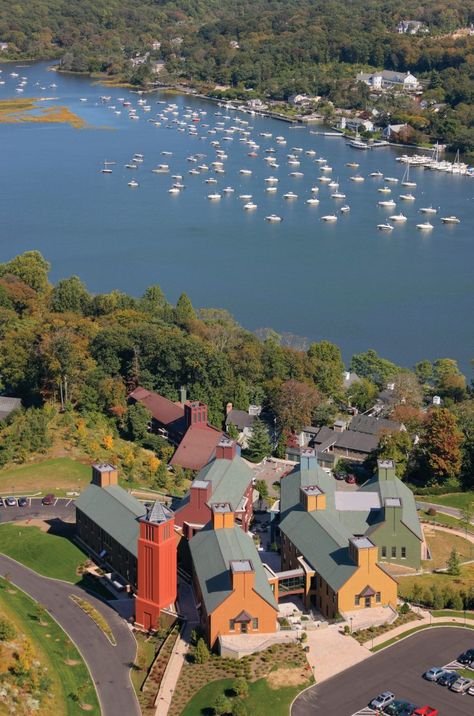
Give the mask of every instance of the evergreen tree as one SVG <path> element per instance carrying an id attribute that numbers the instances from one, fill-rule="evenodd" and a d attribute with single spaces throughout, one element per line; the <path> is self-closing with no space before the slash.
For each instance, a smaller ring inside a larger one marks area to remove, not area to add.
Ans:
<path id="1" fill-rule="evenodd" d="M 127 429 L 131 440 L 140 443 L 149 435 L 149 427 L 152 416 L 150 411 L 145 406 L 138 402 L 137 402 L 127 407 L 126 420 Z"/>
<path id="2" fill-rule="evenodd" d="M 252 434 L 248 442 L 248 447 L 246 453 L 248 458 L 253 462 L 259 462 L 271 453 L 271 445 L 268 430 L 264 422 L 259 419 L 255 419 L 252 426 Z"/>
<path id="3" fill-rule="evenodd" d="M 175 313 L 178 324 L 182 325 L 186 325 L 190 321 L 196 319 L 196 315 L 194 309 L 190 300 L 186 293 L 182 293 L 179 298 L 176 305 Z"/>
<path id="4" fill-rule="evenodd" d="M 244 698 L 248 697 L 249 689 L 248 684 L 245 678 L 241 677 L 237 677 L 232 684 L 232 688 L 237 697 Z"/>
<path id="5" fill-rule="evenodd" d="M 67 312 L 71 312 L 83 315 L 87 310 L 90 304 L 90 296 L 81 280 L 76 275 L 69 278 L 61 280 L 55 285 L 52 291 L 50 300 L 51 310 L 58 313 Z"/>
<path id="6" fill-rule="evenodd" d="M 232 704 L 232 716 L 247 716 L 248 711 L 245 705 L 241 700 L 235 699 Z"/>
<path id="7" fill-rule="evenodd" d="M 223 694 L 219 694 L 216 698 L 213 705 L 214 713 L 217 716 L 223 716 L 230 713 L 232 706 L 231 701 Z"/>
<path id="8" fill-rule="evenodd" d="M 194 659 L 195 663 L 202 664 L 206 663 L 210 657 L 210 653 L 208 648 L 203 638 L 199 638 L 197 642 L 196 648 L 194 654 Z"/>
<path id="9" fill-rule="evenodd" d="M 457 551 L 454 546 L 447 561 L 447 570 L 450 575 L 455 576 L 459 576 L 461 572 L 461 563 L 460 558 Z"/>
<path id="10" fill-rule="evenodd" d="M 230 438 L 234 439 L 232 440 L 237 440 L 239 436 L 239 432 L 237 428 L 233 423 L 229 423 L 226 428 L 226 431 Z"/>

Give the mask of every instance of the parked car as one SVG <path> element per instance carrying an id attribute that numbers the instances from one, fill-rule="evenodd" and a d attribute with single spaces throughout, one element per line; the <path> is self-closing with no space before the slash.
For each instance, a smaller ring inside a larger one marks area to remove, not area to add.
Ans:
<path id="1" fill-rule="evenodd" d="M 415 704 L 402 700 L 393 700 L 388 706 L 383 709 L 383 713 L 389 716 L 411 716 L 415 709 L 417 708 Z"/>
<path id="2" fill-rule="evenodd" d="M 17 501 L 15 497 L 11 496 L 10 496 L 5 499 L 5 504 L 8 506 L 15 506 L 17 505 Z"/>
<path id="3" fill-rule="evenodd" d="M 356 479 L 355 475 L 351 474 L 347 474 L 345 478 L 346 483 L 350 484 L 354 484 L 356 483 Z"/>
<path id="4" fill-rule="evenodd" d="M 474 685 L 474 680 L 463 677 L 459 677 L 451 686 L 450 688 L 453 692 L 460 693 L 466 693 L 471 686 Z"/>
<path id="5" fill-rule="evenodd" d="M 382 709 L 394 700 L 395 696 L 392 692 L 386 691 L 376 697 L 369 703 L 369 707 L 376 709 Z"/>
<path id="6" fill-rule="evenodd" d="M 425 705 L 427 706 L 420 707 L 413 712 L 413 716 L 439 716 L 439 712 L 438 709 Z"/>
<path id="7" fill-rule="evenodd" d="M 442 686 L 447 686 L 448 688 L 457 680 L 458 676 L 457 672 L 445 670 L 438 680 L 437 683 Z"/>
<path id="8" fill-rule="evenodd" d="M 54 504 L 55 498 L 56 500 L 55 495 L 54 495 L 50 493 L 50 494 L 45 495 L 42 499 L 42 504 L 46 506 L 49 506 Z"/>
<path id="9" fill-rule="evenodd" d="M 4 505 L 4 501 L 2 497 L 0 497 L 0 507 L 3 507 Z"/>
<path id="10" fill-rule="evenodd" d="M 443 668 L 439 667 L 433 667 L 426 672 L 425 671 L 424 678 L 430 681 L 437 682 L 438 680 L 442 675 L 445 670 Z"/>
<path id="11" fill-rule="evenodd" d="M 458 657 L 458 662 L 464 665 L 471 665 L 474 661 L 474 649 L 469 649 Z"/>
<path id="12" fill-rule="evenodd" d="M 467 693 L 470 695 L 474 696 L 474 685 L 473 685 L 468 689 Z"/>
<path id="13" fill-rule="evenodd" d="M 28 505 L 28 499 L 25 497 L 22 497 L 18 498 L 18 506 L 20 507 L 24 507 Z"/>

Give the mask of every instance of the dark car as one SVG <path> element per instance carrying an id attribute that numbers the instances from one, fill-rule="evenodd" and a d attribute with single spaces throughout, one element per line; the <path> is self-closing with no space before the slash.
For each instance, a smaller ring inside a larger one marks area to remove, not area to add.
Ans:
<path id="1" fill-rule="evenodd" d="M 416 705 L 406 701 L 402 700 L 393 700 L 389 705 L 384 708 L 383 713 L 389 716 L 411 716 L 416 709 Z"/>
<path id="2" fill-rule="evenodd" d="M 464 665 L 469 665 L 474 662 L 474 649 L 470 649 L 465 652 L 459 656 L 458 661 L 460 663 Z"/>
<path id="3" fill-rule="evenodd" d="M 49 506 L 54 504 L 55 499 L 56 499 L 54 495 L 50 493 L 50 494 L 45 495 L 42 500 L 42 504 L 46 506 Z"/>
<path id="4" fill-rule="evenodd" d="M 438 684 L 442 686 L 450 687 L 458 677 L 457 672 L 445 670 L 437 681 Z"/>
<path id="5" fill-rule="evenodd" d="M 20 507 L 24 507 L 28 505 L 28 499 L 25 497 L 22 497 L 18 498 L 18 506 Z"/>

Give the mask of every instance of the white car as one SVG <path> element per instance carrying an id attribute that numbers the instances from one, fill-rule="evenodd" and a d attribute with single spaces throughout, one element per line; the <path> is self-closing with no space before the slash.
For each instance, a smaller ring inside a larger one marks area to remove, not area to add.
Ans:
<path id="1" fill-rule="evenodd" d="M 385 707 L 395 699 L 395 695 L 391 692 L 385 691 L 372 700 L 369 704 L 370 707 L 377 710 L 383 709 Z"/>
<path id="2" fill-rule="evenodd" d="M 429 681 L 437 682 L 438 680 L 442 675 L 444 671 L 444 669 L 440 667 L 433 667 L 426 672 L 425 671 L 424 677 Z"/>

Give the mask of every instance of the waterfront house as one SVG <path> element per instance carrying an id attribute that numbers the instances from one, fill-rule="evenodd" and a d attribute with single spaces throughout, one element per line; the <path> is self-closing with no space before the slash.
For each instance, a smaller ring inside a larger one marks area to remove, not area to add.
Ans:
<path id="1" fill-rule="evenodd" d="M 398 89 L 406 91 L 415 91 L 419 89 L 419 83 L 415 76 L 408 72 L 404 73 L 387 70 L 370 73 L 361 72 L 356 75 L 356 82 L 363 82 L 374 90 L 381 91 L 391 89 Z"/>

